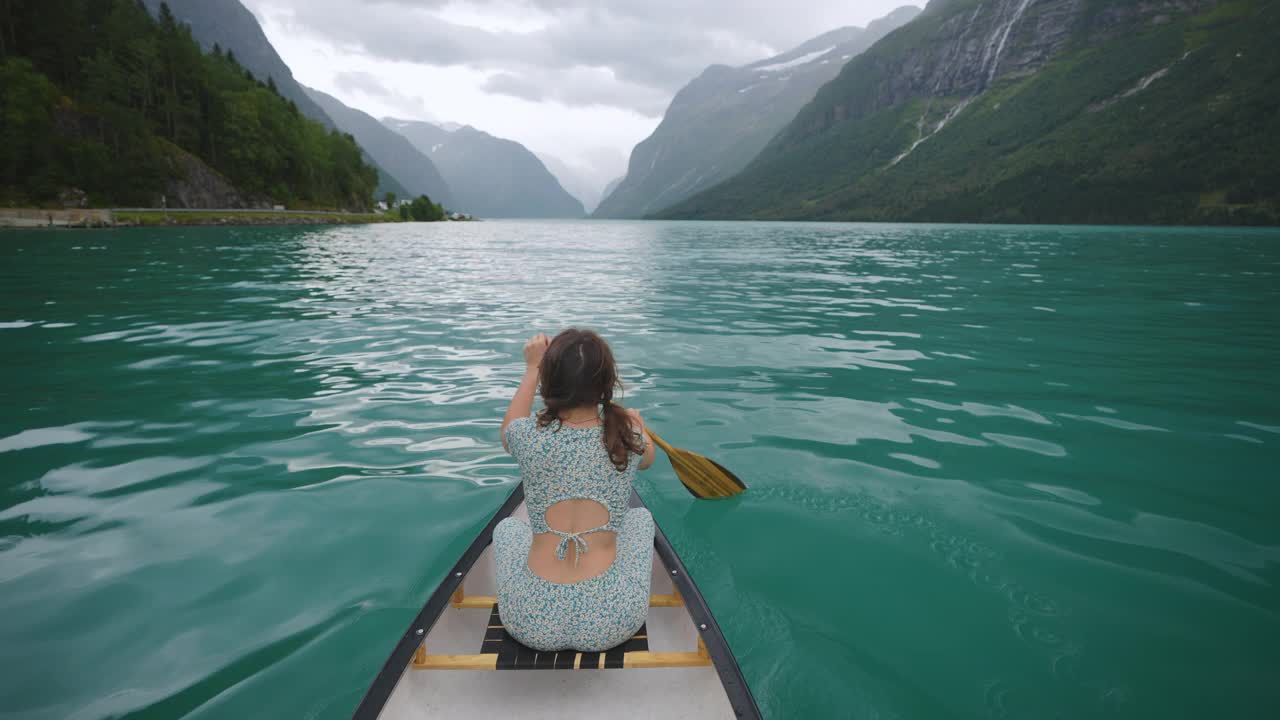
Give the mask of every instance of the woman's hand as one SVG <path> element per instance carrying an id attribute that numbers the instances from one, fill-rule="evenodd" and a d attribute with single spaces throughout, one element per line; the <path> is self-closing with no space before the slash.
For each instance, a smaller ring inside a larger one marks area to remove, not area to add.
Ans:
<path id="1" fill-rule="evenodd" d="M 535 368 L 539 366 L 546 351 L 551 341 L 545 333 L 538 333 L 528 340 L 524 346 L 523 353 L 527 368 Z"/>
<path id="2" fill-rule="evenodd" d="M 646 433 L 644 422 L 639 411 L 631 408 L 626 408 L 626 412 L 633 428 L 641 435 L 644 449 L 638 469 L 645 470 L 653 464 L 655 457 L 655 451 L 652 443 Z"/>

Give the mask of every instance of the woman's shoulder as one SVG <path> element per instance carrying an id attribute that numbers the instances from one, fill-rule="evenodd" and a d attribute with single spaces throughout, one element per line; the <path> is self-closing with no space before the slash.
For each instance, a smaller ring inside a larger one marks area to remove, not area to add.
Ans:
<path id="1" fill-rule="evenodd" d="M 508 428 L 515 427 L 522 429 L 526 429 L 535 427 L 537 423 L 537 418 L 536 414 L 531 414 L 526 416 L 515 418 L 508 424 Z"/>
<path id="2" fill-rule="evenodd" d="M 505 431 L 506 438 L 509 449 L 513 449 L 518 447 L 530 437 L 537 428 L 537 421 L 536 416 L 530 415 L 511 420 L 507 425 Z"/>

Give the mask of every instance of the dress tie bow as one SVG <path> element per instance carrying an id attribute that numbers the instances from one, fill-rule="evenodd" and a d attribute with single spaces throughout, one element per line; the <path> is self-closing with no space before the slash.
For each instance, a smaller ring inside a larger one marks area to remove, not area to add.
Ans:
<path id="1" fill-rule="evenodd" d="M 547 528 L 554 533 L 562 538 L 556 548 L 556 558 L 562 561 L 566 559 L 568 548 L 570 541 L 574 542 L 578 548 L 575 557 L 575 567 L 579 564 L 581 557 L 589 551 L 589 545 L 582 535 L 608 530 L 608 524 L 592 529 L 574 533 L 569 533 L 556 530 L 552 528 Z"/>

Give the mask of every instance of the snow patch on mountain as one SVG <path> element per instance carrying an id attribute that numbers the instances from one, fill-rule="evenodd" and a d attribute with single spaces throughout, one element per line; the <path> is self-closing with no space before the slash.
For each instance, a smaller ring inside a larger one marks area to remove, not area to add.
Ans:
<path id="1" fill-rule="evenodd" d="M 803 55 L 788 61 L 751 68 L 759 72 L 776 72 L 802 66 L 820 58 L 834 50 L 836 46 L 832 46 L 825 49 Z"/>

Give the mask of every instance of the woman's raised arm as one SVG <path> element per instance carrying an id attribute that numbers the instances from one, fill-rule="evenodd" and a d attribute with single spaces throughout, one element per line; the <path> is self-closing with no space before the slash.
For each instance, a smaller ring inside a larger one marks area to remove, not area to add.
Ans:
<path id="1" fill-rule="evenodd" d="M 504 417 L 501 427 L 500 435 L 504 449 L 510 451 L 506 443 L 506 429 L 510 422 L 516 419 L 530 415 L 538 382 L 539 368 L 542 358 L 551 341 L 544 333 L 538 333 L 526 342 L 523 351 L 526 367 L 525 373 Z"/>

